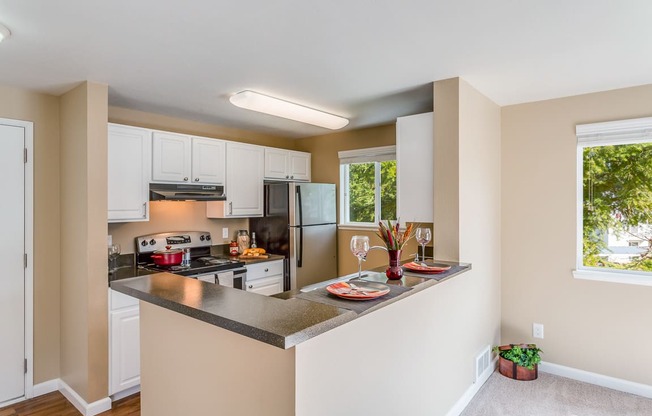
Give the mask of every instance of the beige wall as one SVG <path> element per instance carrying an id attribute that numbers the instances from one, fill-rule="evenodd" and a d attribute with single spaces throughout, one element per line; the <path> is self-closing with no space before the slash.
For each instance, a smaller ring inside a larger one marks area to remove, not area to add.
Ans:
<path id="1" fill-rule="evenodd" d="M 395 145 L 396 141 L 396 133 L 395 124 L 383 126 L 347 131 L 312 137 L 296 140 L 296 150 L 310 152 L 312 156 L 312 182 L 333 183 L 337 185 L 338 215 L 339 221 L 339 162 L 338 151 L 360 149 L 382 146 Z M 358 270 L 357 261 L 352 255 L 349 250 L 350 237 L 356 234 L 369 235 L 372 240 L 372 246 L 381 242 L 372 231 L 364 231 L 338 230 L 338 275 L 344 275 Z M 387 254 L 372 252 L 363 266 L 367 268 L 377 267 L 387 263 Z"/>
<path id="2" fill-rule="evenodd" d="M 434 83 L 435 108 L 435 125 L 452 125 L 450 129 L 435 128 L 435 255 L 440 258 L 444 252 L 450 260 L 457 252 L 460 261 L 472 263 L 472 270 L 451 282 L 456 285 L 456 302 L 464 306 L 464 313 L 450 315 L 451 324 L 455 329 L 452 336 L 446 338 L 454 340 L 455 350 L 450 352 L 446 367 L 442 370 L 448 376 L 447 383 L 437 392 L 443 402 L 450 404 L 458 400 L 474 382 L 475 364 L 474 358 L 487 346 L 496 345 L 500 339 L 500 251 L 501 220 L 500 213 L 500 143 L 501 139 L 500 108 L 463 80 L 457 78 L 438 82 Z M 452 226 L 445 227 L 450 215 L 456 212 Z M 447 153 L 439 149 L 458 149 Z M 447 204 L 447 209 L 437 209 Z"/>
<path id="3" fill-rule="evenodd" d="M 122 253 L 135 253 L 135 247 L 134 238 L 137 236 L 170 231 L 209 231 L 213 239 L 213 244 L 224 244 L 234 240 L 238 229 L 248 229 L 248 219 L 206 219 L 206 202 L 156 201 L 158 202 L 150 202 L 150 221 L 146 222 L 124 223 L 109 224 L 108 231 L 112 236 L 113 242 L 121 245 Z M 222 227 L 228 228 L 230 238 L 222 239 Z"/>
<path id="4" fill-rule="evenodd" d="M 536 341 L 545 352 L 543 357 L 545 361 L 641 383 L 652 385 L 652 357 L 645 353 L 652 345 L 652 288 L 622 284 L 575 280 L 571 274 L 576 262 L 576 149 L 575 125 L 580 124 L 652 116 L 652 85 L 638 87 L 505 107 L 502 111 L 502 215 L 504 219 L 502 242 L 503 251 L 502 342 Z M 545 339 L 532 339 L 531 334 L 532 322 L 545 324 Z M 633 351 L 634 356 L 622 351 Z"/>
<path id="5" fill-rule="evenodd" d="M 34 122 L 34 384 L 59 377 L 59 295 L 59 195 L 59 97 L 36 93 L 0 85 L 0 117 Z"/>
<path id="6" fill-rule="evenodd" d="M 61 97 L 61 146 L 60 153 L 61 175 L 61 232 L 60 245 L 69 249 L 61 251 L 61 370 L 60 377 L 89 403 L 108 396 L 108 321 L 106 283 L 107 265 L 106 261 L 107 151 L 107 118 L 108 86 L 85 82 Z"/>
<path id="7" fill-rule="evenodd" d="M 259 145 L 291 149 L 295 149 L 295 140 L 282 137 L 264 134 L 246 130 L 231 128 L 184 119 L 117 107 L 109 107 L 109 122 L 180 133 L 235 141 Z"/>

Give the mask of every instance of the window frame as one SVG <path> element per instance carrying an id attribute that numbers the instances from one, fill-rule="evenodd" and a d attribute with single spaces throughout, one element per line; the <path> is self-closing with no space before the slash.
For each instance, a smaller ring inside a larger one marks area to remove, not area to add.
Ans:
<path id="1" fill-rule="evenodd" d="M 601 268 L 587 266 L 583 264 L 583 208 L 584 201 L 583 188 L 583 152 L 585 148 L 612 145 L 621 145 L 641 143 L 652 143 L 652 117 L 635 119 L 580 125 L 576 126 L 577 147 L 576 196 L 576 268 L 572 272 L 574 278 L 578 279 L 648 286 L 652 286 L 652 272 L 637 271 Z"/>
<path id="2" fill-rule="evenodd" d="M 381 162 L 393 160 L 396 161 L 396 146 L 384 146 L 374 148 L 351 150 L 353 151 L 342 151 L 338 153 L 340 161 L 340 208 L 339 214 L 340 221 L 337 227 L 345 229 L 377 229 L 377 223 L 369 222 L 351 222 L 350 217 L 349 172 L 349 165 L 353 163 L 375 163 L 374 176 L 374 218 L 379 218 L 381 214 Z"/>

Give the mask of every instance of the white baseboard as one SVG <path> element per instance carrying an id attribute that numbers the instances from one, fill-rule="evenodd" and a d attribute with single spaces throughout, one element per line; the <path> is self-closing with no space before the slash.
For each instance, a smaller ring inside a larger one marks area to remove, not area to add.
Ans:
<path id="1" fill-rule="evenodd" d="M 538 365 L 540 371 L 592 384 L 608 388 L 649 398 L 652 398 L 652 386 L 612 377 L 577 369 L 547 362 L 542 362 Z"/>
<path id="2" fill-rule="evenodd" d="M 114 394 L 110 397 L 113 402 L 140 392 L 140 385 L 138 385 L 127 389 Z"/>
<path id="3" fill-rule="evenodd" d="M 40 383 L 33 386 L 33 397 L 38 397 L 59 390 L 60 379 L 53 379 L 45 382 Z"/>
<path id="4" fill-rule="evenodd" d="M 462 412 L 468 405 L 484 384 L 495 370 L 497 366 L 498 358 L 499 357 L 495 357 L 492 362 L 482 374 L 477 381 L 470 386 L 448 412 L 446 416 L 459 416 Z"/>

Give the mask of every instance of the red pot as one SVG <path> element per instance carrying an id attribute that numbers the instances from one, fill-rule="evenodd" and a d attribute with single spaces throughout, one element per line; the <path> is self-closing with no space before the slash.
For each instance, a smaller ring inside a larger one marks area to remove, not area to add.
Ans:
<path id="1" fill-rule="evenodd" d="M 183 251 L 180 249 L 171 249 L 171 246 L 166 246 L 166 250 L 158 250 L 153 253 L 151 257 L 155 264 L 161 266 L 172 266 L 177 265 L 182 263 L 183 257 Z"/>

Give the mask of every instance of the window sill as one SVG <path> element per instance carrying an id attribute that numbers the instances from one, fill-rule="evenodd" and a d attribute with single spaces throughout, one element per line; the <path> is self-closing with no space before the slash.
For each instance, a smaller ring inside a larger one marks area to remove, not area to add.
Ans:
<path id="1" fill-rule="evenodd" d="M 373 224 L 368 225 L 348 224 L 339 224 L 338 226 L 338 230 L 367 231 L 376 231 L 378 228 L 378 226 Z"/>
<path id="2" fill-rule="evenodd" d="M 652 286 L 652 274 L 631 273 L 615 271 L 602 271 L 587 269 L 578 269 L 573 271 L 573 277 L 576 279 L 589 280 L 616 283 L 637 285 L 646 286 Z"/>

